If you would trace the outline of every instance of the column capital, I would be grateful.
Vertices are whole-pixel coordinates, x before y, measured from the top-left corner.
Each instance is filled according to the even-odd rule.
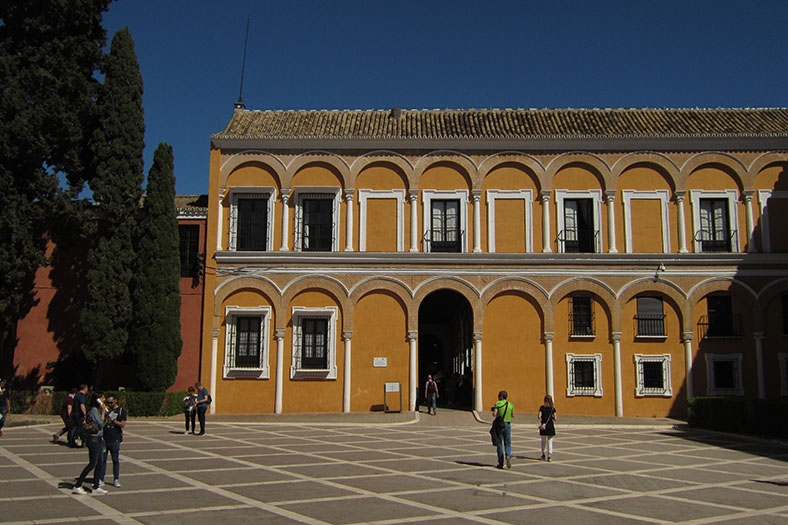
[[[540,197],[542,201],[548,200],[551,198],[553,191],[548,189],[543,189],[542,191],[541,189],[541,193]]]
[[[275,329],[274,332],[274,337],[277,341],[280,340],[284,339],[286,331],[285,329]]]
[[[409,189],[408,192],[409,199],[412,201],[417,199],[419,194],[419,190],[417,189]]]
[[[223,199],[225,197],[227,190],[226,186],[221,188],[219,188],[218,195],[219,195],[219,199]]]
[[[683,332],[682,335],[682,342],[692,341],[694,338],[694,333],[690,331],[691,332]]]
[[[757,340],[763,340],[765,337],[765,332],[763,331],[753,331],[753,337]]]
[[[605,190],[605,196],[607,201],[611,201],[615,199],[616,191],[617,190]]]
[[[554,339],[554,332],[544,332],[543,336],[544,342],[551,341]]]
[[[674,196],[677,201],[683,201],[688,191],[684,190],[676,190],[678,191],[674,191]]]
[[[342,331],[342,336],[343,340],[347,341],[351,340],[353,335],[353,331],[352,330],[348,330],[346,331]]]
[[[612,333],[611,334],[611,341],[615,343],[616,342],[620,342],[622,338],[622,333],[620,332],[614,332]]]
[[[755,194],[755,190],[743,190],[742,194],[744,198],[745,202],[747,202],[751,201]]]
[[[291,189],[287,188],[283,188],[279,190],[281,195],[282,200],[286,201],[289,197],[291,194]]]
[[[345,189],[344,191],[346,200],[352,200],[354,196],[355,192],[355,189]]]
[[[418,337],[418,331],[416,330],[409,330],[407,333],[407,338],[409,342],[417,341]]]
[[[483,190],[479,189],[474,189],[470,191],[474,202],[477,202],[481,197],[483,193]]]
[[[473,336],[473,339],[474,343],[479,342],[481,342],[483,338],[483,332],[474,332],[472,338]]]
[[[212,335],[213,339],[218,339],[219,333],[219,329],[214,327]]]

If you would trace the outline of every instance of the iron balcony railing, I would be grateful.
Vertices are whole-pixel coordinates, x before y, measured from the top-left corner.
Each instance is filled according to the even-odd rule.
[[[661,315],[635,315],[633,318],[636,337],[666,337],[665,324],[665,314]]]
[[[558,241],[562,252],[567,253],[596,253],[598,250],[598,243],[599,231],[594,229],[566,229],[560,231],[558,235]]]
[[[464,230],[434,230],[430,229],[425,232],[424,241],[429,243],[429,251],[433,253],[439,252],[444,253],[458,253],[462,251],[462,239],[464,235]]]
[[[695,233],[694,240],[699,243],[701,252],[714,253],[723,253],[732,251],[733,241],[737,234],[737,230],[732,230],[725,235],[722,235],[721,232],[713,233],[706,230],[699,230]]]
[[[697,326],[700,339],[723,338],[738,338],[742,336],[742,319],[741,315],[735,315],[730,319],[723,319],[719,321],[711,321],[707,315],[700,316]]]
[[[595,318],[593,310],[592,311],[578,315],[571,313],[569,315],[569,331],[570,337],[595,337]]]

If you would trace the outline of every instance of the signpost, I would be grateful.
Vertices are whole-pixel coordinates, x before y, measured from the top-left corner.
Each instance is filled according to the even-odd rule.
[[[384,412],[387,413],[402,412],[402,398],[401,383],[397,382],[386,382],[384,386]],[[387,399],[388,394],[399,394],[399,410],[390,409],[388,404]]]

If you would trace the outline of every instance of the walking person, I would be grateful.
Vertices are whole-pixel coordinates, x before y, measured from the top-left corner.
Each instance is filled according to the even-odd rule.
[[[192,386],[188,386],[188,394],[183,399],[183,403],[185,419],[185,429],[184,434],[190,433],[195,434],[195,419],[197,414],[196,405],[197,397],[195,388]]]
[[[110,455],[113,463],[113,486],[118,488],[122,487],[119,480],[120,470],[119,451],[127,418],[126,410],[118,404],[118,400],[114,394],[106,396],[107,415],[105,420],[106,424],[103,430],[103,435],[105,447],[103,454],[103,458],[99,485],[103,486],[107,467],[107,456]]]
[[[83,495],[87,493],[82,485],[86,477],[91,470],[94,470],[92,494],[100,495],[107,494],[107,491],[100,487],[102,468],[102,463],[104,458],[103,441],[104,417],[104,398],[102,393],[95,393],[92,402],[81,431],[85,436],[85,443],[88,449],[89,455],[89,461],[80,474],[72,490],[73,494]]]
[[[212,400],[210,395],[207,390],[202,386],[200,382],[196,382],[194,387],[197,392],[196,408],[197,410],[197,417],[199,421],[200,431],[197,435],[205,435],[205,415],[208,407]]]
[[[72,426],[72,418],[73,400],[77,390],[76,388],[72,388],[68,395],[65,397],[61,406],[61,411],[60,415],[63,422],[64,426],[59,432],[54,434],[52,439],[53,443],[58,443],[60,437],[64,434],[69,434]]]
[[[72,448],[79,448],[76,444],[76,438],[81,436],[80,429],[87,413],[87,396],[88,386],[85,384],[81,384],[74,396],[72,404],[71,417],[71,428],[69,431],[68,446]],[[84,447],[84,438],[81,443]]]
[[[432,375],[428,375],[427,380],[425,386],[425,390],[426,402],[428,410],[428,414],[436,415],[436,408],[437,398],[439,398],[438,386],[437,382],[433,379]]]
[[[506,468],[511,468],[511,422],[514,411],[514,406],[508,400],[508,394],[505,390],[501,390],[498,394],[498,400],[492,408],[492,413],[495,418],[499,418],[504,422],[500,429],[497,438],[497,457],[498,461],[497,468],[503,469],[505,464]]]
[[[7,416],[10,411],[10,392],[6,385],[5,379],[0,379],[0,438],[3,434],[2,429],[6,421]]]
[[[543,400],[543,404],[539,409],[538,415],[540,423],[539,428],[539,432],[541,439],[541,459],[551,461],[553,450],[553,439],[555,435],[555,423],[557,417],[552,396],[546,395]]]

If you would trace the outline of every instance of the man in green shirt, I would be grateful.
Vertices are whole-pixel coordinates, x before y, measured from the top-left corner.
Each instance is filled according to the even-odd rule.
[[[505,461],[506,468],[511,468],[511,420],[513,416],[514,406],[507,400],[508,394],[503,390],[498,393],[498,400],[492,408],[492,413],[495,418],[499,417],[503,420],[504,424],[503,428],[498,435],[498,443],[497,447],[498,463],[497,468],[502,469]]]

